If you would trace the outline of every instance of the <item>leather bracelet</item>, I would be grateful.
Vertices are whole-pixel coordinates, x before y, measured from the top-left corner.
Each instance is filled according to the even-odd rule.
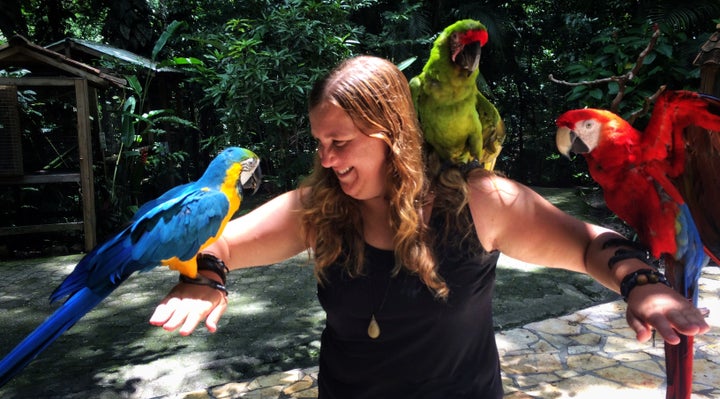
[[[672,288],[665,275],[655,270],[649,269],[641,269],[625,276],[621,283],[621,294],[625,302],[627,302],[630,292],[637,286],[641,285],[661,283],[671,288]]]
[[[213,255],[201,253],[196,256],[197,270],[205,270],[213,272],[217,274],[221,279],[224,286],[227,281],[227,273],[229,272],[229,268],[224,264],[224,262]]]
[[[613,256],[608,261],[608,268],[613,269],[617,262],[632,258],[637,259],[650,266],[657,267],[658,261],[652,257],[652,256],[648,248],[637,242],[622,238],[612,238],[603,243],[602,249],[606,249],[612,246],[626,246],[631,248],[621,248],[617,249]]]
[[[202,275],[198,273],[195,278],[191,278],[180,273],[179,280],[181,282],[190,284],[208,286],[222,292],[227,296],[228,292],[225,286],[221,284],[216,281]]]

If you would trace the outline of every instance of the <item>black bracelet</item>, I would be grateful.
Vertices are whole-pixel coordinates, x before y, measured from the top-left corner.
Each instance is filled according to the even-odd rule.
[[[227,297],[228,292],[225,286],[211,279],[200,274],[197,274],[196,278],[191,278],[180,273],[179,280],[180,282],[197,285],[209,286],[217,290],[222,291]]]
[[[627,302],[629,294],[636,286],[641,285],[661,283],[671,288],[672,288],[665,275],[655,270],[649,269],[640,269],[624,277],[621,283],[621,294],[625,302]]]
[[[212,255],[202,253],[197,255],[196,259],[197,263],[197,271],[204,270],[211,271],[217,274],[221,278],[223,286],[227,281],[227,273],[229,272],[229,268],[225,265],[223,261]]]
[[[612,246],[627,246],[632,249],[622,248],[617,249],[615,253],[608,261],[608,266],[611,270],[616,264],[616,263],[623,260],[632,258],[637,259],[650,266],[657,267],[658,261],[652,257],[652,256],[648,248],[637,242],[622,238],[612,238],[603,243],[602,250]]]

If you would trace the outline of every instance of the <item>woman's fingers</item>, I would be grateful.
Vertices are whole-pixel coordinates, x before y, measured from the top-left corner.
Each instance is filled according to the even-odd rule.
[[[195,330],[202,320],[206,320],[207,329],[211,332],[217,331],[217,323],[227,307],[227,297],[218,291],[204,287],[183,287],[180,283],[170,293],[156,308],[149,321],[152,325],[161,327],[168,331],[174,331],[180,328],[179,333],[184,336],[189,335]],[[191,292],[199,289],[205,290],[201,292]]]

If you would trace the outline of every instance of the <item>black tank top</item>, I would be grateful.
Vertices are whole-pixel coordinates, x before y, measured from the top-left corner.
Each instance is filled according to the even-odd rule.
[[[353,279],[338,265],[330,266],[326,273],[326,282],[318,287],[318,298],[327,314],[326,326],[322,334],[319,367],[319,399],[404,399],[427,399],[502,398],[503,394],[498,354],[494,336],[492,313],[492,296],[498,252],[489,253],[481,249],[473,251],[449,241],[436,246],[436,257],[440,260],[439,271],[451,290],[446,302],[436,298],[417,276],[403,270],[391,279],[391,272],[394,266],[394,253],[366,245],[364,275]],[[378,339],[371,339],[366,332],[373,312],[381,331]]]

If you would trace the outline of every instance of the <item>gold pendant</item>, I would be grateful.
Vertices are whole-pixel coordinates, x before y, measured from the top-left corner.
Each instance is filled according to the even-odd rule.
[[[373,314],[370,321],[367,331],[369,337],[373,339],[375,339],[379,337],[380,333],[380,328],[375,318],[374,314]]]

